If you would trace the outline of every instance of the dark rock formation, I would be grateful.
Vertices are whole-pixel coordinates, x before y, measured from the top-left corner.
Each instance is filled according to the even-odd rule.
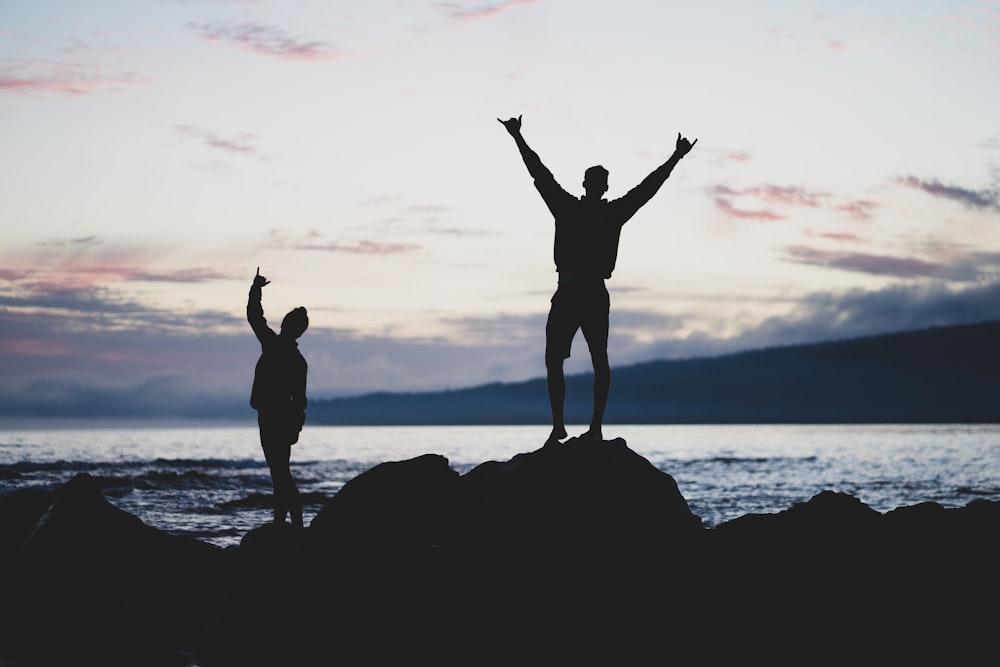
[[[553,443],[531,453],[517,455],[507,462],[489,462],[481,464],[462,476],[458,541],[468,541],[489,549],[526,547],[575,551],[579,549],[620,550],[677,539],[701,529],[701,520],[691,512],[674,479],[628,448],[623,438],[602,442],[574,438],[563,444]]]
[[[346,483],[339,491],[310,522],[310,527],[321,539],[348,548],[360,545],[395,548],[422,548],[443,543],[450,526],[458,491],[459,474],[450,468],[445,456],[426,454],[406,461],[381,463]]]
[[[29,534],[17,548],[5,554],[0,604],[0,663],[18,665],[142,664],[147,665],[180,665],[192,659],[195,638],[207,619],[206,613],[217,594],[218,576],[224,572],[220,549],[204,542],[168,535],[108,503],[93,477],[80,473],[51,495]],[[29,489],[20,503],[12,499],[7,504],[29,510],[39,507]],[[23,514],[16,522],[28,520]]]
[[[460,476],[437,454],[378,465],[345,484],[306,528],[268,524],[247,532],[238,548],[223,549],[158,531],[106,502],[93,479],[81,474],[42,502],[37,492],[1,495],[0,665],[197,665],[201,667],[350,664],[729,664],[733,662],[887,664],[970,661],[993,647],[999,590],[1000,502],[976,501],[955,510],[929,502],[881,514],[850,496],[827,491],[777,514],[748,515],[709,530],[691,513],[674,480],[617,440],[601,444],[574,439],[500,462],[487,462]]]

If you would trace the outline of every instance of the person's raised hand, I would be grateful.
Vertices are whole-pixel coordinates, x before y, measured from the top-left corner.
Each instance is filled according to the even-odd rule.
[[[516,118],[510,118],[505,121],[498,118],[497,119],[507,130],[512,136],[520,132],[522,115],[520,115]]]
[[[676,151],[680,157],[684,157],[694,146],[697,142],[696,138],[693,143],[686,138],[681,136],[680,132],[678,132],[676,144]]]
[[[270,281],[260,274],[258,266],[257,271],[253,281],[253,287],[262,287],[270,283]]]

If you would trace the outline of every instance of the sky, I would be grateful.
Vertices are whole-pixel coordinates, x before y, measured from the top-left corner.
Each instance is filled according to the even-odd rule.
[[[296,305],[308,308],[311,324],[299,345],[309,364],[309,397],[328,398],[380,391],[420,391],[524,380],[544,375],[544,322],[557,277],[552,260],[552,220],[499,118],[522,116],[524,137],[567,191],[581,195],[584,169],[598,163],[610,170],[608,198],[620,197],[672,154],[678,133],[698,142],[655,197],[624,227],[611,293],[611,368],[653,359],[685,358],[1000,318],[1000,1],[679,1],[499,0],[436,2],[413,0],[0,0],[0,405],[4,414],[77,414],[120,409],[188,412],[246,402],[259,347],[244,317],[248,289],[257,269],[270,280],[262,304],[273,326]],[[589,370],[586,346],[578,334],[566,371]]]

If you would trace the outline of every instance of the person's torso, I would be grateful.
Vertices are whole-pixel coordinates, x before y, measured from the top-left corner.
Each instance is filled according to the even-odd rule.
[[[594,276],[602,278],[610,278],[616,263],[621,231],[624,221],[617,218],[614,204],[605,200],[592,201],[573,198],[564,200],[555,217],[554,259],[557,271],[583,276]]]
[[[304,390],[307,365],[296,344],[285,341],[279,336],[262,345],[262,352],[257,362],[251,396],[251,406],[257,409],[279,408],[294,404],[302,403],[304,408]]]

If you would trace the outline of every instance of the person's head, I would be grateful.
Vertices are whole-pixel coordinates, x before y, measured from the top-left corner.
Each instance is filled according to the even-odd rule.
[[[281,328],[281,335],[290,337],[296,339],[304,333],[308,326],[308,315],[305,307],[297,307],[286,314],[282,321]]]
[[[607,169],[600,165],[596,165],[589,168],[585,171],[583,185],[587,197],[601,198],[608,189],[608,177],[609,173]]]

